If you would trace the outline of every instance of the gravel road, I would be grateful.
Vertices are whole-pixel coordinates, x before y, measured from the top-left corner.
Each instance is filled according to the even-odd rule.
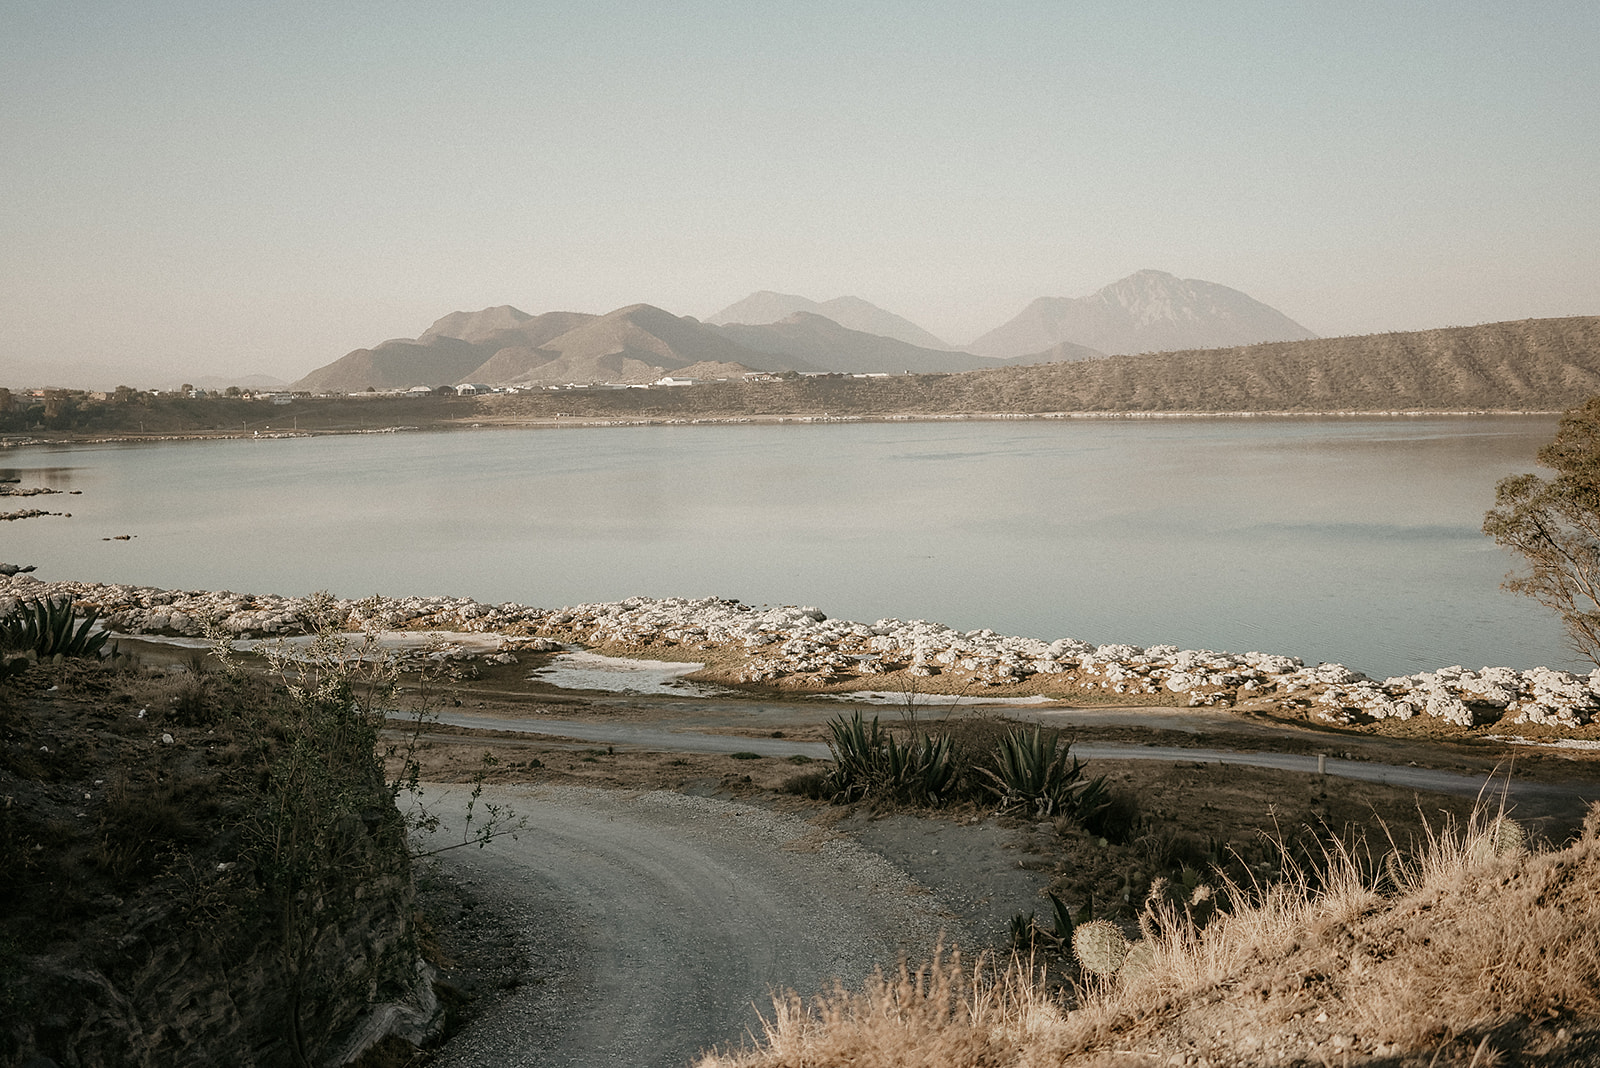
[[[925,959],[940,939],[981,946],[961,917],[992,935],[1013,913],[1037,908],[1043,877],[1025,867],[1001,830],[913,819],[845,820],[833,832],[769,808],[666,791],[636,792],[549,786],[504,786],[485,789],[484,800],[509,807],[528,821],[519,838],[442,854],[438,860],[509,923],[527,955],[527,981],[451,1040],[436,1063],[451,1068],[482,1066],[681,1068],[711,1046],[737,1045],[756,1029],[775,989],[817,993],[839,982],[852,986],[879,966]],[[440,719],[463,726],[542,733],[666,750],[827,755],[818,743],[568,720],[495,718],[456,713]],[[1316,773],[1316,756],[1087,743],[1074,748],[1087,758],[1236,763]],[[1485,776],[1330,758],[1323,762],[1325,773],[1469,795],[1481,790]],[[1512,794],[1528,811],[1581,809],[1592,783],[1517,783]],[[459,826],[467,794],[464,786],[430,786],[429,800],[450,826]]]
[[[486,789],[484,799],[508,806],[528,822],[517,838],[440,854],[439,861],[514,924],[528,957],[528,981],[450,1041],[438,1065],[557,1068],[686,1066],[702,1049],[739,1043],[758,1026],[774,989],[821,992],[838,980],[853,985],[881,965],[927,956],[941,935],[964,941],[967,934],[931,894],[882,857],[799,819],[750,805],[667,792],[626,793],[571,787],[501,787]],[[434,786],[427,796],[450,826],[458,827],[467,795],[464,787]]]

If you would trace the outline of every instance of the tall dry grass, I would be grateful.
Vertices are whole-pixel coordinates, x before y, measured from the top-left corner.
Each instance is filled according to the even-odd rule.
[[[1109,981],[1082,980],[1069,998],[1050,995],[1040,973],[1025,963],[968,966],[957,954],[942,954],[926,965],[805,1001],[793,994],[777,998],[755,1048],[705,1056],[697,1068],[1030,1068],[1034,1066],[1163,1063],[1175,1053],[1231,1064],[1342,1063],[1376,1053],[1386,1064],[1488,1064],[1496,1050],[1523,1043],[1554,1049],[1550,1063],[1568,1063],[1557,1047],[1570,1034],[1600,1027],[1600,809],[1596,805],[1579,838],[1561,848],[1506,848],[1494,811],[1482,808],[1464,825],[1445,825],[1412,850],[1368,851],[1362,844],[1329,841],[1320,864],[1286,867],[1285,878],[1271,885],[1226,888],[1234,906],[1200,931],[1170,908],[1155,914],[1149,966]]]

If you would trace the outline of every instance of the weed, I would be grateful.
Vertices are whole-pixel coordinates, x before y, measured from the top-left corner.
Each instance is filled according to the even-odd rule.
[[[802,796],[814,800],[826,800],[830,798],[830,776],[824,771],[811,771],[789,777],[778,787],[781,792]]]

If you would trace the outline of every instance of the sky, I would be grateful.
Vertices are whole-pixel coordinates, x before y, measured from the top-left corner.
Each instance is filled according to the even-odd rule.
[[[756,290],[865,298],[959,345],[1008,320],[1038,296],[1081,296],[1144,267],[1239,288],[1323,336],[1600,312],[1600,6],[1589,0],[1342,2],[877,2],[873,0],[318,2],[0,0],[0,382],[78,385],[70,376],[161,386],[170,377],[263,373],[289,379],[389,337],[414,337],[444,313],[510,303],[525,311],[606,311],[641,301],[703,319]]]

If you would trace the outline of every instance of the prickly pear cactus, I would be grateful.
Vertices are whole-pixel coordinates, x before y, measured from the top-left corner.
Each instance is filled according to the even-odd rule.
[[[1498,816],[1486,826],[1482,835],[1474,840],[1469,848],[1472,860],[1481,862],[1489,859],[1520,855],[1526,849],[1526,833],[1521,825],[1509,817]]]
[[[1132,979],[1149,973],[1153,968],[1155,956],[1153,943],[1147,939],[1131,943],[1117,975],[1125,979]]]
[[[1128,955],[1130,944],[1120,930],[1109,921],[1099,920],[1077,926],[1072,938],[1073,951],[1081,967],[1092,974],[1104,977],[1111,977],[1121,968]]]

